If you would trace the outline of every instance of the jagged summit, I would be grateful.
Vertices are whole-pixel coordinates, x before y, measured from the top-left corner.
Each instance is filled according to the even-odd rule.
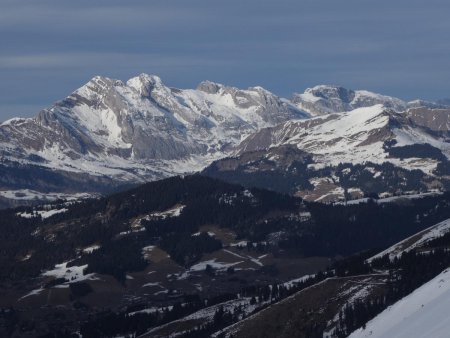
[[[407,110],[409,108],[416,108],[423,107],[436,109],[437,108],[449,108],[443,103],[439,103],[422,100],[419,99],[407,102],[398,98],[380,94],[365,90],[354,90],[345,88],[340,86],[330,85],[319,85],[311,88],[307,88],[303,93],[294,93],[292,101],[298,108],[307,112],[312,116],[316,116],[333,113],[338,113],[350,111],[358,108],[367,107],[380,104],[387,108],[391,108],[400,112]]]
[[[340,86],[326,85],[320,85],[310,88],[306,88],[305,93],[313,95],[316,97],[319,97],[327,99],[338,99],[348,103],[354,99],[355,95],[354,91]]]
[[[325,114],[349,111],[359,108],[372,106],[377,104],[381,104],[385,106],[402,112],[407,107],[407,103],[399,99],[392,97],[379,94],[364,90],[351,90],[338,86],[324,85],[321,85],[306,89],[304,93],[298,93],[294,94],[292,101],[300,108],[315,116]]]
[[[127,86],[134,89],[142,96],[146,97],[150,96],[152,91],[156,88],[164,88],[165,86],[162,81],[161,78],[155,75],[150,75],[143,73],[138,76],[130,79],[126,82]]]
[[[210,94],[214,94],[218,93],[220,89],[226,87],[222,84],[218,83],[207,80],[206,80],[199,83],[196,89]]]

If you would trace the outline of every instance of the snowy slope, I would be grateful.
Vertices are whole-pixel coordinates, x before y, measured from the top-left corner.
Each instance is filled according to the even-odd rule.
[[[405,168],[421,170],[428,174],[436,167],[437,161],[432,159],[424,159],[412,157],[402,159],[391,157],[385,148],[385,142],[395,142],[395,147],[418,144],[428,144],[442,151],[448,158],[450,154],[450,144],[443,138],[413,124],[403,115],[381,105],[376,105],[371,107],[359,108],[349,112],[322,116],[302,121],[289,121],[275,127],[267,128],[249,136],[238,148],[237,154],[241,154],[247,151],[251,151],[271,148],[289,144],[295,145],[300,149],[314,155],[315,161],[319,166],[330,165],[336,165],[340,163],[360,163],[371,162],[379,164],[390,162]]]
[[[366,324],[365,329],[360,328],[349,336],[351,338],[361,338],[365,337],[376,338],[445,338],[449,337],[450,327],[450,322],[448,316],[450,309],[450,271],[447,269],[435,278],[419,288],[387,309]]]

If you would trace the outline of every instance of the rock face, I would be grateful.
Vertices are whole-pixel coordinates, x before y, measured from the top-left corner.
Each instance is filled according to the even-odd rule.
[[[416,125],[424,128],[439,135],[443,136],[448,140],[450,137],[450,108],[442,109],[435,108],[433,109],[421,106],[421,107],[408,109],[405,113],[405,115],[412,123]]]

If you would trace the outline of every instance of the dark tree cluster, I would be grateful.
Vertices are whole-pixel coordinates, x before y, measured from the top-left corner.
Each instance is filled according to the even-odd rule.
[[[402,159],[409,158],[425,158],[434,159],[439,161],[446,160],[446,156],[441,152],[441,150],[429,144],[414,144],[410,145],[391,147],[384,147],[388,152],[390,156]]]
[[[85,274],[94,272],[102,274],[106,274],[114,276],[119,281],[124,283],[126,279],[126,272],[140,271],[144,269],[148,264],[143,257],[142,252],[142,246],[137,245],[133,238],[127,238],[109,242],[105,242],[103,246],[89,254],[84,256],[80,259],[73,261],[68,265],[81,265],[88,264],[88,266],[84,272]]]
[[[426,191],[427,189],[423,182],[424,176],[422,170],[409,170],[394,166],[392,163],[386,162],[382,164],[367,163],[365,164],[339,164],[336,168],[324,169],[324,171],[328,170],[332,173],[339,177],[339,182],[346,191],[350,188],[358,188],[362,190],[366,196],[387,192],[394,194],[398,192],[413,191]],[[375,176],[372,170],[367,170],[368,167],[372,168],[377,174]]]
[[[179,264],[183,266],[189,266],[198,261],[204,253],[210,253],[222,248],[222,244],[221,241],[203,232],[201,234],[194,236],[189,233],[177,233],[164,236],[160,243],[161,247],[170,254],[171,258]]]
[[[349,337],[348,335],[366,323],[373,318],[387,307],[386,297],[378,297],[364,302],[359,300],[350,305],[345,307],[339,314],[338,327],[335,332],[336,337],[341,338]]]
[[[334,256],[339,254],[346,256],[369,249],[384,248],[443,220],[450,218],[450,194],[446,193],[441,196],[419,199],[398,204],[388,203],[379,204],[372,201],[355,205],[328,205],[317,203],[307,204],[312,216],[312,222],[298,227],[292,227],[288,237],[279,243],[280,248],[309,256],[319,255]]]

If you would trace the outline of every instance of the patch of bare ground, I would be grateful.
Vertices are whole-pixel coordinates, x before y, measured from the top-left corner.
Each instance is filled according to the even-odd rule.
[[[228,228],[220,228],[219,226],[215,225],[204,225],[199,228],[199,232],[207,232],[214,235],[214,236],[222,242],[224,246],[226,246],[230,244],[235,242],[236,234],[235,232]]]
[[[329,202],[338,200],[343,198],[343,193],[339,191],[341,188],[337,185],[329,178],[322,178],[318,179],[312,191],[311,190],[299,191],[295,195],[304,199],[307,201],[312,201]]]
[[[158,247],[154,247],[151,251],[147,253],[145,258],[149,261],[155,263],[159,263],[165,260],[170,260],[170,256],[163,250]]]

